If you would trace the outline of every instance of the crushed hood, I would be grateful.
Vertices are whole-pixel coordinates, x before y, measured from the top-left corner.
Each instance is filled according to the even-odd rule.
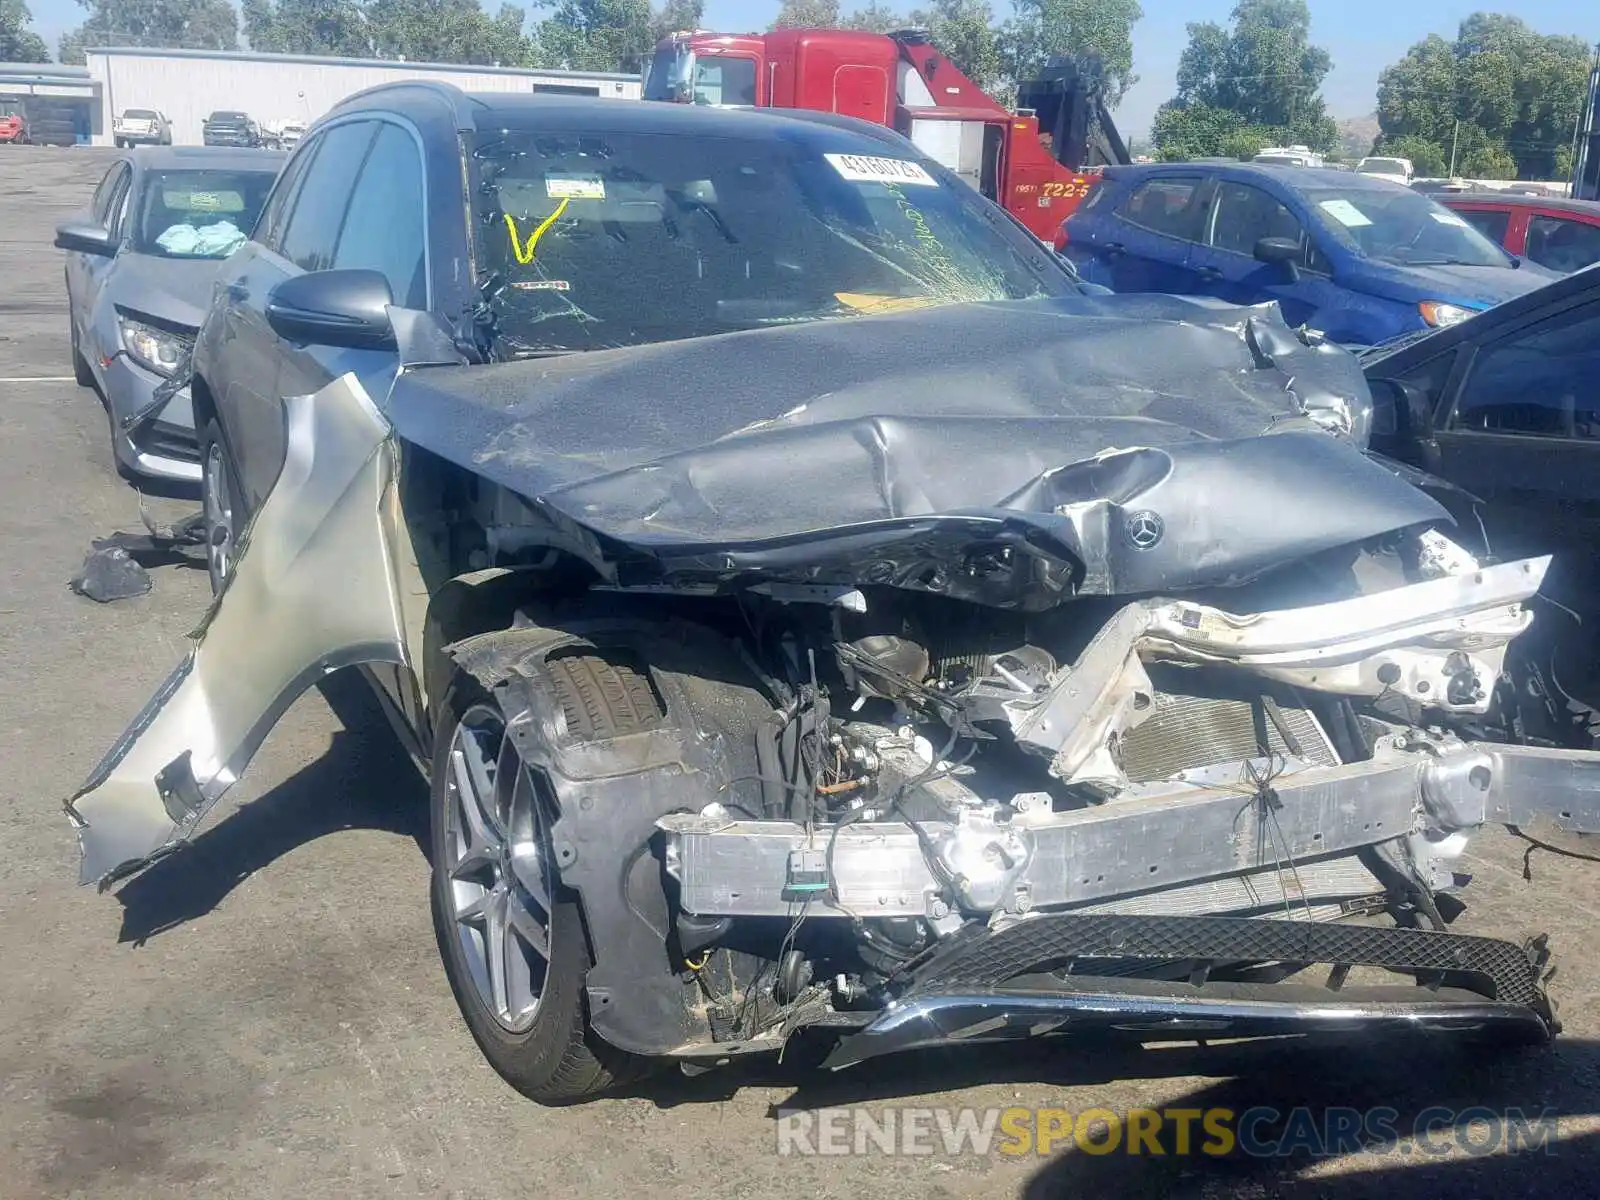
[[[665,344],[487,366],[425,368],[402,374],[385,406],[399,436],[522,495],[556,535],[621,583],[703,584],[754,576],[816,584],[889,584],[1011,607],[1045,608],[1074,593],[1124,593],[1236,584],[1297,558],[1396,529],[1446,519],[1443,509],[1362,453],[1371,404],[1356,359],[1335,347],[1306,345],[1269,306],[1237,309],[1158,295],[961,305],[773,328]]]
[[[124,256],[113,281],[112,301],[119,308],[135,314],[153,317],[171,324],[198,330],[203,322],[222,260],[198,258],[172,258],[144,254]]]

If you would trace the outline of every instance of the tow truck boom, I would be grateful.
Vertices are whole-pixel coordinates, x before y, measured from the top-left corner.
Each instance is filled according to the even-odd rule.
[[[892,127],[1014,215],[1041,240],[1058,243],[1062,224],[1098,179],[1103,166],[1129,161],[1126,148],[1106,110],[1101,77],[1064,58],[1052,58],[1039,77],[1019,84],[1018,109],[1007,109],[975,84],[920,31],[907,30],[885,35],[843,30],[784,29],[761,35],[729,35],[700,31],[673,34],[659,42],[645,78],[644,99],[723,106],[793,108],[842,114]]]

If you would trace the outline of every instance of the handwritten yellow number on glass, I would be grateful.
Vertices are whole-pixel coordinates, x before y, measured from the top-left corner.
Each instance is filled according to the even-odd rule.
[[[505,218],[514,255],[518,264],[527,265],[533,261],[538,240],[564,213],[570,202],[570,197],[562,199],[554,211],[539,224],[528,236],[525,242],[520,242],[515,219],[508,213]]]

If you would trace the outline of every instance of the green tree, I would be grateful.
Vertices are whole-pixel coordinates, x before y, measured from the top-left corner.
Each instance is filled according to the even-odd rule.
[[[653,43],[675,32],[692,31],[700,27],[703,15],[703,0],[666,0],[661,9],[653,13],[651,20],[651,38]]]
[[[30,28],[32,15],[23,0],[0,0],[0,62],[40,63],[49,61],[48,47],[42,38]]]
[[[1220,110],[1237,114],[1243,126],[1256,126],[1326,153],[1335,149],[1339,134],[1318,92],[1332,62],[1326,51],[1310,43],[1310,14],[1305,0],[1239,0],[1231,15],[1231,30],[1211,22],[1189,24],[1190,41],[1179,60],[1175,107]],[[1215,121],[1208,117],[1183,127],[1198,129],[1214,128]]]
[[[1138,0],[1014,0],[1014,16],[1004,24],[999,34],[1000,56],[1006,76],[1013,80],[1032,78],[1053,55],[1075,59],[1081,68],[1101,72],[1108,102],[1117,103],[1138,78],[1132,72],[1132,27],[1144,14]]]
[[[875,0],[870,0],[867,5],[850,13],[840,21],[840,28],[884,34],[908,27],[908,20],[901,13]]]
[[[63,34],[58,38],[57,56],[59,61],[64,64],[75,65],[83,65],[86,61],[85,49],[83,39],[83,31],[81,27]]]
[[[1435,34],[1418,43],[1380,75],[1378,96],[1383,145],[1405,138],[1422,138],[1443,148],[1446,156],[1455,145],[1458,172],[1485,178],[1505,177],[1508,159],[1516,176],[1527,178],[1563,178],[1562,165],[1570,166],[1570,140],[1586,90],[1590,60],[1589,46],[1578,37],[1540,35],[1515,16],[1477,12],[1462,22],[1453,43]]]
[[[779,11],[770,28],[774,29],[787,28],[836,28],[840,26],[841,16],[839,0],[782,0]]]
[[[546,65],[575,70],[638,71],[648,59],[654,44],[651,25],[652,17],[649,0],[556,0],[552,15],[538,24],[538,40]]]
[[[1285,143],[1290,132],[1282,128],[1249,123],[1239,112],[1211,104],[1171,101],[1159,108],[1153,122],[1151,137],[1157,157],[1165,161],[1182,161],[1200,158],[1221,157],[1249,160],[1265,146]]]
[[[527,65],[533,59],[532,45],[524,35],[525,9],[504,4],[492,18],[473,0],[370,0],[364,11],[373,52],[384,58],[476,64]]]
[[[275,0],[243,0],[242,10],[245,34],[252,49],[267,52],[327,55],[368,56],[375,52],[365,13],[356,0]]]
[[[83,46],[136,46],[228,50],[238,49],[238,15],[229,0],[79,0],[89,15],[81,27],[62,38],[62,51],[79,54]]]
[[[988,91],[997,89],[1002,81],[1002,62],[991,7],[987,0],[934,0],[931,9],[913,11],[907,20],[910,25],[927,30],[934,45],[957,67],[980,87]]]

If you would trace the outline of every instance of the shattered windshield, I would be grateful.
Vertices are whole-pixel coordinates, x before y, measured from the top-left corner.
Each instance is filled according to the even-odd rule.
[[[828,153],[803,140],[630,133],[564,134],[511,130],[479,143],[474,153],[481,170],[474,196],[479,267],[498,356],[594,349],[667,341],[764,326],[958,302],[1026,299],[1072,291],[1074,282],[1023,233],[966,186],[939,181],[920,163],[874,145],[875,155]]]

